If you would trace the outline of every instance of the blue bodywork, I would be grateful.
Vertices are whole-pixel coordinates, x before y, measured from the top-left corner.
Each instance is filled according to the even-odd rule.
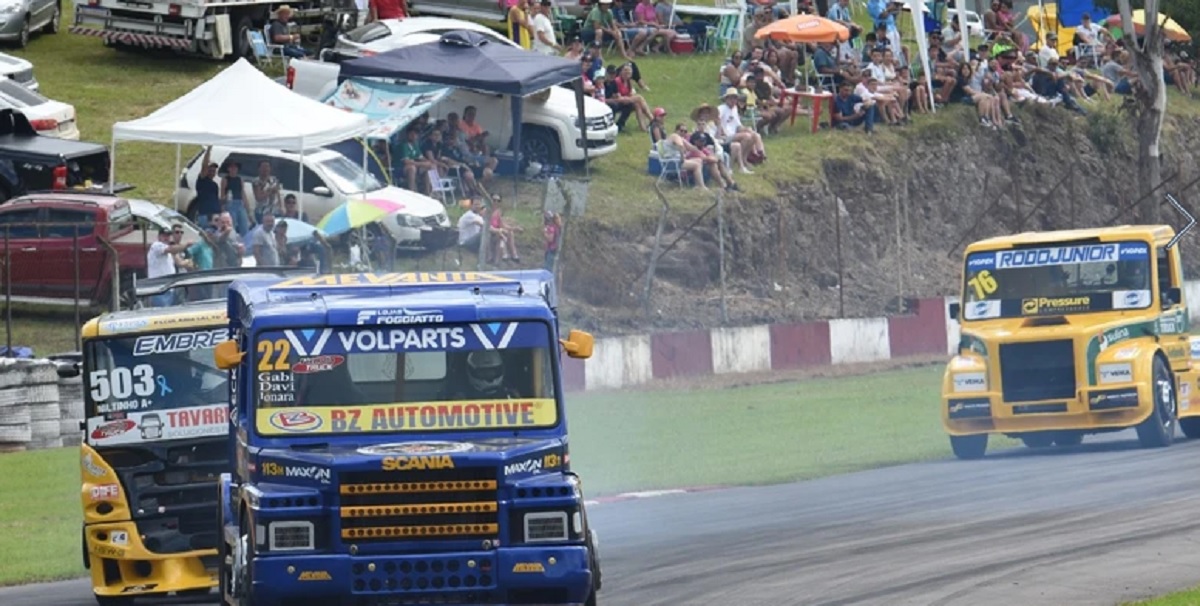
[[[594,604],[600,576],[594,534],[588,526],[580,481],[571,471],[558,355],[549,356],[556,413],[554,426],[478,431],[336,433],[270,433],[255,409],[254,378],[262,361],[254,346],[258,335],[326,327],[357,329],[408,327],[363,326],[364,310],[436,310],[444,324],[521,322],[545,325],[553,353],[559,350],[553,276],[545,271],[308,276],[295,279],[234,282],[229,292],[231,330],[245,356],[231,376],[231,447],[236,469],[221,480],[221,526],[222,592],[227,603],[257,606],[415,604]],[[307,533],[313,538],[294,549],[281,548]]]

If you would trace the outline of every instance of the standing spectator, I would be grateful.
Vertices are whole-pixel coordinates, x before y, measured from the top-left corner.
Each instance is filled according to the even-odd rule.
[[[848,82],[843,82],[838,89],[838,94],[833,100],[831,121],[834,127],[843,130],[862,124],[867,134],[874,134],[874,127],[877,109],[874,103],[867,101],[856,95],[852,94],[852,85]]]
[[[533,30],[529,13],[529,0],[516,0],[514,4],[509,8],[506,17],[509,39],[523,48],[529,50],[532,46],[531,37]]]
[[[857,38],[862,32],[862,28],[854,22],[850,10],[850,4],[849,0],[837,0],[835,3],[831,4],[826,13],[826,17],[831,20],[839,23],[846,27],[850,30],[850,40]]]
[[[406,0],[369,0],[369,5],[368,22],[389,19],[402,19],[407,17],[407,11]]]
[[[188,214],[192,216],[201,229],[207,226],[212,215],[222,212],[220,189],[216,182],[218,165],[210,161],[211,155],[211,145],[205,151],[202,165],[203,169],[195,184],[196,197]]]
[[[500,196],[494,196],[489,224],[489,230],[492,236],[491,241],[493,248],[491,256],[492,263],[497,259],[517,263],[521,261],[516,249],[514,229],[503,218],[503,204]]]
[[[240,164],[236,162],[229,162],[226,167],[226,176],[222,181],[220,191],[220,198],[225,208],[233,218],[236,232],[240,235],[244,234],[249,228],[249,216],[244,196],[245,186],[242,178],[239,174],[240,170]]]
[[[215,256],[214,265],[219,268],[232,268],[241,267],[244,247],[239,236],[233,228],[233,221],[229,212],[220,214],[217,220],[214,241]]]
[[[279,258],[278,264],[283,266],[292,267],[298,264],[300,256],[299,245],[289,245],[287,237],[288,227],[286,219],[276,222],[272,231],[276,250]]]
[[[606,36],[616,44],[619,51],[626,58],[632,60],[633,56],[626,48],[623,34],[616,24],[612,11],[613,0],[599,0],[589,12],[581,26],[581,35],[585,42],[602,44]]]
[[[532,50],[547,55],[558,55],[562,50],[557,41],[555,35],[554,26],[550,16],[552,0],[542,0],[533,6],[532,31]]]
[[[544,266],[545,270],[553,272],[555,261],[558,255],[562,228],[561,216],[552,211],[546,210],[544,214],[543,240],[545,245]]]
[[[157,241],[151,244],[147,251],[147,277],[151,279],[175,274],[174,252],[170,249],[171,229],[159,229]],[[151,307],[164,307],[173,305],[175,301],[175,294],[173,290],[151,297]]]
[[[310,55],[309,51],[300,46],[301,38],[300,34],[293,34],[289,32],[290,22],[293,12],[289,5],[284,4],[278,7],[275,12],[276,17],[269,22],[268,33],[273,44],[281,45],[283,54],[291,58],[302,58]]]
[[[252,231],[252,250],[258,267],[271,267],[280,265],[280,257],[274,234],[275,218],[273,214],[265,213],[261,224]]]
[[[252,184],[252,188],[255,199],[255,206],[253,210],[255,215],[255,223],[261,223],[263,215],[268,212],[275,214],[280,213],[281,192],[282,186],[278,179],[272,175],[272,168],[269,160],[261,160],[258,167],[258,176]]]
[[[298,209],[296,195],[288,193],[284,199],[284,210],[281,217],[295,219],[306,223],[310,223],[307,213],[300,213]]]
[[[745,174],[754,174],[745,164],[753,157],[766,161],[766,155],[761,136],[752,129],[743,126],[737,107],[738,99],[738,91],[731,88],[726,92],[723,103],[718,110],[718,124],[721,143],[737,161],[740,169]],[[739,153],[733,152],[733,143],[739,143]]]
[[[458,234],[458,247],[478,254],[484,227],[486,222],[480,213],[483,204],[478,200],[473,200],[467,210],[459,219],[457,224]]]

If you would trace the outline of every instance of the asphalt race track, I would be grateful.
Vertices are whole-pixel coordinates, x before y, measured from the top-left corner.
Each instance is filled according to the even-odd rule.
[[[605,581],[602,606],[699,605],[732,606],[875,604],[958,605],[1034,605],[1113,604],[1200,584],[1200,441],[1184,441],[1162,450],[1138,450],[1132,431],[1103,437],[1090,437],[1081,448],[1004,451],[970,463],[950,460],[901,466],[788,485],[722,490],[600,504],[589,511],[600,535]],[[0,590],[3,606],[93,606],[86,581],[72,581]]]

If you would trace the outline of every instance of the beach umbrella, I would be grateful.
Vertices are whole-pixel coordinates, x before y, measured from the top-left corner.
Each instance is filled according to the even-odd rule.
[[[797,43],[817,43],[826,42],[831,43],[849,40],[850,34],[849,29],[840,23],[822,17],[806,14],[802,14],[776,21],[756,31],[755,39],[768,38],[781,41]]]
[[[1188,32],[1176,22],[1165,14],[1159,13],[1158,19],[1166,39],[1177,42],[1190,42],[1192,38]],[[1131,17],[1133,22],[1135,35],[1144,35],[1145,19],[1145,12],[1143,8],[1132,11]],[[1121,15],[1117,13],[1110,16],[1106,21],[1107,26],[1124,27]]]
[[[405,209],[405,204],[379,199],[356,199],[349,200],[336,208],[328,214],[317,224],[316,228],[322,230],[326,235],[335,236],[377,221],[390,214]]]

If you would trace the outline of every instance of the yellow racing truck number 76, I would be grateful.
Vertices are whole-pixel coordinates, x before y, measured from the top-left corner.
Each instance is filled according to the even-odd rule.
[[[990,433],[1019,438],[1029,447],[1079,445],[1084,435],[1135,428],[1142,447],[1169,447],[1179,426],[1188,437],[1200,437],[1200,406],[1193,406],[1199,371],[1194,367],[1178,247],[1168,246],[1175,234],[1169,226],[1126,226],[1109,228],[1017,234],[975,242],[965,250],[962,303],[951,305],[950,314],[960,322],[961,334],[957,352],[947,365],[943,381],[941,415],[955,455],[966,460],[984,456]]]

